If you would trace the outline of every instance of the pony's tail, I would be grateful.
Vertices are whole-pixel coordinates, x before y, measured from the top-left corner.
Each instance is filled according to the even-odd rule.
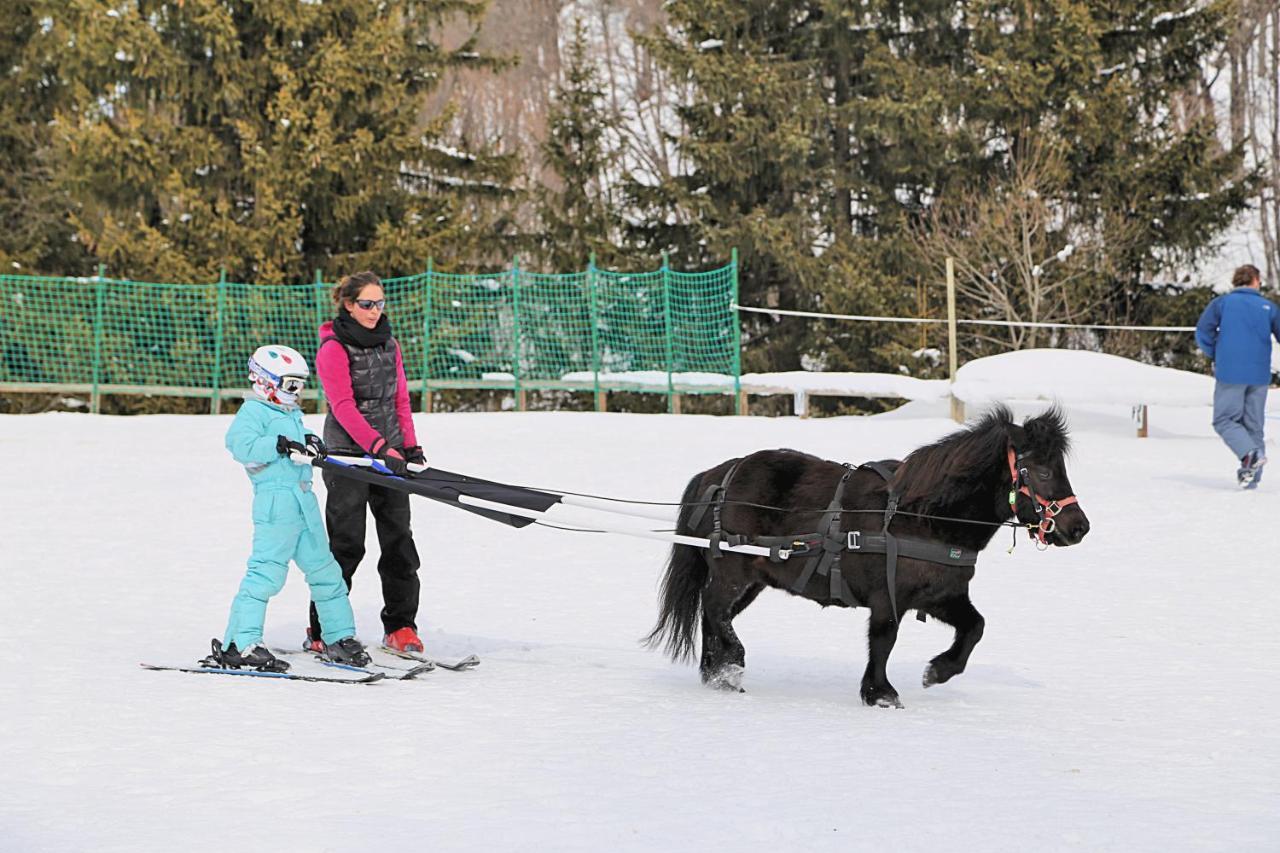
[[[661,586],[659,618],[655,628],[642,642],[651,649],[664,644],[665,650],[674,661],[692,659],[695,651],[695,639],[701,607],[701,596],[709,575],[709,566],[702,550],[689,545],[675,544],[672,550]],[[677,534],[694,535],[689,518],[697,508],[694,503],[699,497],[703,475],[699,474],[690,481],[683,495],[677,523]]]

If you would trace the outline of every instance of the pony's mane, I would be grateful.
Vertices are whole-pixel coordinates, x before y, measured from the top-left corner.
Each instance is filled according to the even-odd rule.
[[[1012,413],[1005,405],[995,405],[975,422],[931,444],[919,448],[909,454],[898,469],[892,484],[900,496],[902,506],[919,501],[924,507],[946,504],[972,490],[975,480],[988,470],[998,456],[1004,454],[1008,443],[1008,429],[1013,419]]]
[[[1031,452],[1039,461],[1048,462],[1070,452],[1070,442],[1065,414],[1059,407],[1055,405],[1041,414],[1027,420],[1023,426],[1026,438],[1026,446],[1020,449]]]
[[[908,455],[895,475],[892,485],[901,496],[901,505],[919,502],[922,507],[944,505],[965,498],[981,480],[985,472],[1005,458],[1011,431],[1017,430],[1011,410],[1002,403],[993,406],[975,422],[931,444],[919,448]],[[1070,450],[1065,414],[1055,406],[1024,423],[1018,449],[1047,463]]]

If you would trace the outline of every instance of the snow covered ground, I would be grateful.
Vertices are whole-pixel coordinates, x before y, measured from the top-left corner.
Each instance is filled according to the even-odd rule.
[[[1069,407],[1076,445],[1070,473],[1094,529],[1079,547],[1038,553],[1024,538],[1010,557],[1004,535],[980,559],[972,595],[988,626],[965,675],[925,692],[918,680],[927,660],[951,642],[945,626],[907,621],[889,667],[906,709],[869,709],[858,704],[866,611],[828,609],[768,591],[736,622],[748,652],[745,696],[709,692],[692,669],[637,646],[652,624],[666,547],[655,542],[534,528],[517,531],[426,500],[415,500],[414,529],[424,561],[421,624],[431,654],[482,656],[477,671],[359,687],[141,671],[138,662],[194,662],[222,630],[249,546],[249,483],[221,447],[229,417],[101,417],[66,414],[1,417],[0,705],[0,849],[8,853],[107,851],[408,851],[1213,850],[1280,850],[1280,639],[1277,634],[1280,461],[1256,493],[1233,488],[1234,461],[1210,429],[1208,408],[1153,407],[1151,439],[1135,440],[1127,405]],[[851,462],[900,455],[953,429],[942,402],[920,401],[881,417],[818,420],[533,413],[418,415],[430,460],[444,468],[516,483],[654,500],[676,500],[690,475],[729,456],[784,445]],[[268,643],[291,647],[303,638],[307,588],[296,571],[268,614]],[[357,574],[353,600],[364,640],[377,641],[380,591],[372,558]]]

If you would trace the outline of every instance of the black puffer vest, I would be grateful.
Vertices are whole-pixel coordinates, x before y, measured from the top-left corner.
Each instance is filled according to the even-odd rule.
[[[399,448],[404,444],[396,408],[396,397],[398,385],[397,358],[398,344],[393,336],[381,345],[369,348],[347,345],[332,334],[320,340],[321,347],[332,341],[346,349],[350,364],[350,375],[354,399],[359,411],[375,430],[385,438],[388,446]],[[332,453],[361,455],[365,453],[341,425],[330,409],[324,424],[323,440]]]

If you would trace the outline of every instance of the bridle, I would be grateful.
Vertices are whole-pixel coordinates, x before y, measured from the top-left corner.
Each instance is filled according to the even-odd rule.
[[[1016,498],[1018,493],[1028,496],[1032,501],[1039,520],[1037,524],[1027,524],[1029,535],[1038,540],[1038,548],[1048,548],[1046,536],[1054,531],[1056,527],[1055,517],[1067,506],[1078,503],[1076,496],[1072,495],[1062,498],[1048,500],[1039,495],[1032,485],[1028,471],[1023,462],[1024,454],[1016,453],[1011,443],[1008,447],[1008,460],[1012,485],[1009,495],[1009,502],[1016,520],[1017,516]]]

